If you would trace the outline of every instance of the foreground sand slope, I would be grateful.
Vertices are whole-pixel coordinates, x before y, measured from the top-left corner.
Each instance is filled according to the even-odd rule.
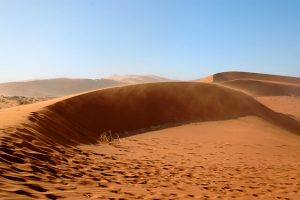
[[[248,117],[239,119],[216,122],[197,123],[156,131],[127,138],[121,141],[117,146],[86,146],[82,148],[107,155],[114,155],[114,159],[103,161],[110,164],[114,170],[106,170],[111,177],[106,181],[102,181],[100,188],[90,192],[91,197],[101,197],[106,198],[111,196],[128,198],[173,199],[298,199],[300,192],[300,158],[299,154],[300,146],[300,138],[279,129],[255,117]],[[117,165],[117,170],[113,167]]]
[[[136,85],[100,90],[58,100],[54,100],[12,109],[4,109],[1,116],[3,124],[0,136],[0,199],[46,198],[50,199],[69,198],[77,199],[96,198],[105,199],[109,197],[133,199],[155,198],[176,199],[222,197],[248,199],[258,197],[281,198],[285,197],[294,198],[299,194],[299,140],[300,128],[299,121],[287,115],[275,112],[244,93],[214,84],[186,82],[173,82]],[[127,137],[119,142],[114,142],[110,145],[97,144],[99,137],[103,132],[110,133],[114,136]],[[142,134],[138,134],[146,131],[164,128],[192,122],[203,122]],[[13,121],[13,109],[19,109],[21,116]],[[7,117],[9,112],[12,111],[11,117]]]
[[[300,194],[300,159],[299,155],[300,147],[300,141],[299,137],[270,124],[256,117],[247,117],[231,120],[197,123],[141,134],[125,138],[108,145],[103,144],[74,147],[47,144],[34,140],[30,143],[24,141],[24,138],[5,138],[5,154],[1,153],[6,163],[2,163],[0,182],[0,198],[5,199],[35,199],[39,198],[60,199],[107,199],[111,198],[136,199],[297,199]],[[7,155],[12,155],[8,159]]]

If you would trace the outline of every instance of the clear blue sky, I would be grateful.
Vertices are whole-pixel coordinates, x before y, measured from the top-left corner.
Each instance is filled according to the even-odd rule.
[[[174,0],[17,0],[0,0],[0,82],[41,78],[64,77],[84,77],[97,78],[114,74],[155,74],[176,79],[193,79],[217,72],[235,70],[300,76],[300,0]]]

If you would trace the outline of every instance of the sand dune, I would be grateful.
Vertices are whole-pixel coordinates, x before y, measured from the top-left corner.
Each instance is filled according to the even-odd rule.
[[[218,73],[201,79],[195,80],[198,82],[202,82],[215,83],[243,91],[251,95],[258,96],[300,96],[300,78],[295,77],[281,76],[275,75],[254,73],[244,72],[224,72]]]
[[[43,135],[59,142],[68,143],[95,143],[101,133],[110,132],[117,134],[122,137],[132,131],[146,130],[164,125],[166,126],[194,121],[199,121],[222,120],[252,115],[260,117],[281,127],[300,134],[300,123],[287,116],[274,112],[247,95],[224,87],[210,84],[198,83],[164,83],[137,85],[107,89],[84,94],[58,102],[49,106],[43,111],[33,113],[28,119],[35,123],[31,125],[34,130]]]
[[[124,85],[125,83],[112,80],[104,79],[92,80],[94,79],[75,79],[60,78],[56,79],[38,80],[32,81],[18,82],[0,83],[0,94],[7,96],[19,96],[42,97],[55,97],[68,95],[82,92],[92,90],[108,87],[120,85]]]
[[[191,82],[168,82],[164,83],[152,83],[110,88],[18,107],[0,110],[0,139],[0,199],[58,199],[62,198],[79,199],[94,198],[155,199],[230,198],[250,199],[260,197],[265,199],[284,198],[295,198],[300,194],[299,175],[300,122],[292,116],[276,112],[267,107],[268,101],[261,103],[245,93],[215,84]],[[115,138],[120,137],[125,139],[113,141],[108,145],[98,143],[103,133],[109,133]]]
[[[200,79],[192,80],[196,82],[213,83],[214,79],[213,80],[213,75],[211,75]]]
[[[152,75],[115,75],[107,77],[107,79],[123,82],[131,84],[147,83],[158,82],[165,82],[170,81],[172,80],[168,79],[158,76]]]
[[[243,72],[221,72],[223,73],[218,73],[213,75],[213,81],[216,82],[220,82],[245,79],[257,80],[261,80],[277,82],[281,82],[295,84],[300,84],[300,78],[296,77],[282,76],[278,75],[264,74],[259,73]]]
[[[299,121],[300,121],[300,99],[299,97],[283,96],[271,96],[267,97],[256,97],[257,100],[267,106],[273,110],[277,112],[283,113],[291,116],[295,118]]]
[[[239,80],[234,80],[222,82],[222,85],[228,86],[237,89],[239,89],[248,93],[255,96],[300,96],[300,85],[283,83],[277,82],[273,82],[257,80],[241,79]]]
[[[119,76],[115,75],[107,78],[101,79],[78,79],[62,78],[39,80],[18,82],[0,83],[0,95],[11,96],[17,96],[40,97],[57,97],[69,95],[99,89],[116,86],[131,84],[145,83],[156,82],[164,82],[169,80],[162,77],[150,75],[137,75]]]

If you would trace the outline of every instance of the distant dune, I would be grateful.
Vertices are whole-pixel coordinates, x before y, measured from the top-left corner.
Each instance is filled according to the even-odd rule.
[[[200,82],[204,82],[217,83],[223,85],[243,91],[255,96],[300,96],[300,78],[295,77],[281,76],[275,75],[263,74],[244,72],[225,72],[221,73],[218,73],[208,77],[196,80]]]
[[[112,76],[107,77],[107,79],[111,79],[112,80],[124,82],[132,84],[143,83],[161,82],[166,82],[171,80],[161,77],[153,75],[119,75],[114,75]]]
[[[18,82],[0,83],[0,95],[9,96],[18,96],[41,97],[58,97],[73,94],[94,90],[103,88],[123,85],[130,84],[167,81],[168,79],[156,76],[151,75],[147,76],[133,75],[126,76],[113,76],[109,79],[76,79],[62,78],[30,81]]]
[[[106,87],[116,86],[125,84],[125,83],[107,79],[101,79],[97,80],[89,79],[75,79],[60,78],[56,79],[38,80],[32,81],[20,82],[16,82],[4,83],[0,84],[0,94],[7,96],[20,96],[43,97],[52,97],[63,96],[86,91],[98,89]]]
[[[228,86],[248,92],[255,96],[300,96],[300,85],[283,83],[277,82],[273,82],[257,80],[241,79],[239,80],[234,80],[222,82],[222,85],[224,85]]]
[[[296,84],[300,84],[300,78],[296,77],[283,76],[277,75],[266,74],[247,72],[221,72],[223,73],[218,73],[213,75],[213,81],[216,82],[223,82],[228,81],[245,79],[260,80],[270,81],[277,82],[289,83]]]

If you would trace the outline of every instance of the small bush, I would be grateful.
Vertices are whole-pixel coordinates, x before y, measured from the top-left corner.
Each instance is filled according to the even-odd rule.
[[[114,138],[112,132],[109,130],[110,131],[102,132],[99,137],[99,142],[101,143],[105,143],[109,144],[113,142],[119,141],[120,140],[119,136],[115,134],[116,136],[116,138]]]

